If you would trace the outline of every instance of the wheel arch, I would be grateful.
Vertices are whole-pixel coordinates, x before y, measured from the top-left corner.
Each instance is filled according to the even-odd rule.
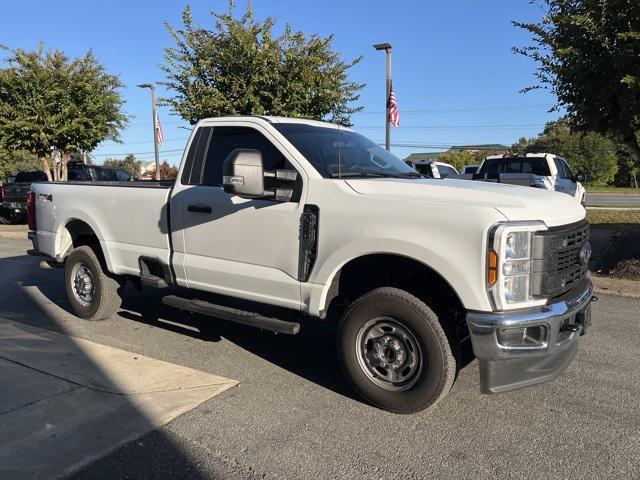
[[[435,268],[413,257],[393,252],[374,252],[357,256],[341,263],[325,286],[321,303],[320,317],[339,318],[349,303],[368,291],[381,287],[396,287],[408,292],[424,301],[437,313],[447,333],[451,338],[463,339],[467,334],[465,319],[466,310],[459,294],[447,279]]]
[[[102,247],[102,236],[99,230],[94,223],[85,219],[74,217],[60,223],[56,236],[56,256],[59,261],[66,259],[73,249],[83,245],[89,245],[96,249],[96,252],[102,255],[107,265],[107,267],[111,272],[111,260],[106,249]]]

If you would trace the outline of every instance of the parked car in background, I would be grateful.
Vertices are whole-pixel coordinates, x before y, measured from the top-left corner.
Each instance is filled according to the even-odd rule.
[[[421,174],[428,178],[446,178],[452,175],[457,175],[458,171],[451,165],[446,163],[433,160],[419,160],[415,161],[411,160],[407,160],[405,163]]]
[[[92,165],[88,165],[82,162],[70,162],[68,165],[68,181],[133,181],[134,177],[125,170],[121,168],[108,167]]]
[[[548,153],[529,153],[525,154],[513,154],[495,155],[486,157],[480,165],[476,173],[459,175],[454,178],[519,185],[534,187],[564,193],[573,197],[583,205],[585,204],[585,190],[582,184],[587,178],[584,174],[574,175],[567,163],[562,157]]]
[[[25,221],[26,215],[26,209],[27,195],[31,188],[32,181],[47,181],[47,176],[42,170],[29,170],[18,172],[13,182],[6,183],[0,187],[0,221],[3,223],[16,223]]]
[[[463,174],[472,174],[476,173],[479,166],[478,164],[474,165],[464,165],[460,173]]]
[[[19,171],[13,182],[8,182],[0,187],[0,223],[20,223],[26,221],[27,203],[27,195],[31,188],[32,182],[44,182],[48,180],[46,174],[40,170]],[[67,169],[69,181],[93,181],[126,182],[135,180],[127,171],[121,168],[117,168],[89,165],[79,162],[69,162]]]
[[[167,291],[161,302],[182,310],[286,334],[299,333],[301,313],[306,322],[335,322],[338,358],[348,382],[366,401],[393,412],[411,413],[432,406],[447,394],[458,374],[461,345],[470,339],[480,367],[480,390],[486,393],[498,393],[553,380],[573,361],[581,334],[589,328],[592,285],[587,273],[590,250],[585,208],[568,197],[537,189],[480,182],[427,179],[387,151],[353,130],[329,123],[292,118],[240,116],[204,119],[194,127],[175,182],[97,182],[35,183],[30,194],[29,227],[34,254],[49,256],[46,262],[64,266],[68,302],[78,318],[104,320],[119,310],[123,281],[157,289],[177,285],[186,289]],[[453,402],[448,409],[465,408]],[[332,364],[327,357],[319,365]]]

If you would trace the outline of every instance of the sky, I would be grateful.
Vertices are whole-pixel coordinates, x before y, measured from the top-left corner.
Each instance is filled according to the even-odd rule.
[[[391,130],[392,143],[417,145],[413,147],[392,147],[392,152],[404,159],[411,152],[444,151],[451,145],[495,143],[510,145],[523,136],[536,136],[548,121],[556,119],[559,113],[548,113],[556,100],[551,92],[540,89],[523,95],[519,90],[535,84],[535,62],[513,53],[512,47],[530,44],[528,33],[514,27],[510,21],[537,21],[543,12],[527,0],[420,0],[387,2],[359,0],[345,1],[253,0],[256,18],[275,17],[277,32],[288,22],[295,29],[324,36],[335,35],[333,47],[347,62],[362,54],[362,61],[351,70],[351,80],[366,84],[357,103],[365,109],[352,117],[354,128],[377,142],[384,143],[385,103],[385,54],[372,48],[373,43],[390,42],[393,47],[392,78],[400,112],[400,126]],[[110,73],[118,74],[124,84],[125,112],[131,117],[128,127],[121,133],[122,143],[104,142],[92,152],[97,164],[109,157],[120,158],[130,152],[149,163],[153,160],[153,139],[150,90],[135,87],[141,83],[160,82],[165,78],[157,65],[163,62],[164,49],[174,45],[164,22],[180,27],[182,11],[187,4],[191,5],[195,22],[205,28],[213,28],[214,20],[208,12],[227,10],[228,0],[157,0],[92,2],[88,1],[3,0],[0,10],[3,26],[0,32],[0,43],[12,48],[35,49],[42,40],[47,48],[62,50],[70,56],[81,56],[91,48]],[[187,124],[168,107],[159,107],[165,140],[161,148],[161,160],[178,163],[189,132]],[[246,9],[246,0],[236,0],[235,9],[239,15]],[[160,96],[170,96],[171,92],[158,87]]]

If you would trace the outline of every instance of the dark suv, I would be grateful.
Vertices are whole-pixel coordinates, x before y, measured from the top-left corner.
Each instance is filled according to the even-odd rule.
[[[23,222],[26,217],[26,207],[27,195],[31,188],[32,182],[47,181],[46,173],[39,170],[28,170],[17,173],[14,181],[0,186],[0,223],[6,223]],[[67,167],[69,181],[111,181],[116,182],[131,181],[135,179],[125,169],[90,165],[77,162],[70,162]]]

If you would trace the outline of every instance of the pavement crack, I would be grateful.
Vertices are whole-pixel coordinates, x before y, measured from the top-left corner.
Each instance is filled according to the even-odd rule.
[[[4,411],[0,411],[0,416],[3,416],[24,408],[41,403],[55,397],[69,393],[82,387],[77,385],[73,385],[68,388],[51,394],[45,397],[26,403],[14,408]]]

